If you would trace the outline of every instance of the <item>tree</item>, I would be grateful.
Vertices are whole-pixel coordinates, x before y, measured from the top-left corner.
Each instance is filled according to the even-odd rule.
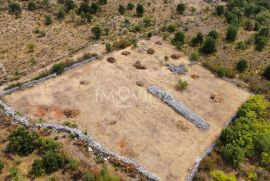
[[[121,4],[120,3],[119,8],[118,10],[121,15],[124,15],[125,13],[125,6]]]
[[[20,127],[13,131],[9,137],[9,144],[7,145],[7,149],[9,152],[13,152],[18,154],[21,155],[26,156],[30,154],[37,148],[40,146],[39,140],[40,140],[39,136],[36,132],[32,131],[28,131],[26,128],[22,127]]]
[[[203,43],[204,37],[202,33],[200,32],[195,36],[197,37],[192,38],[191,43],[192,46],[194,47],[198,45],[201,45]]]
[[[46,151],[43,157],[43,159],[42,161],[44,166],[45,172],[49,174],[63,168],[67,165],[68,161],[66,157],[62,154],[58,152],[52,151]]]
[[[177,9],[177,13],[182,15],[182,13],[183,15],[186,8],[186,5],[183,3],[179,3],[177,6],[176,11]]]
[[[127,6],[127,10],[131,10],[134,9],[134,4],[130,2],[129,2]]]
[[[246,60],[245,59],[241,59],[237,64],[237,66],[236,67],[239,72],[243,72],[248,68],[248,64]]]
[[[245,155],[243,149],[236,144],[230,144],[232,143],[225,145],[223,152],[222,150],[222,155],[225,161],[229,164],[235,167],[238,167],[240,163],[244,160]]]
[[[19,3],[11,1],[8,5],[9,13],[13,14],[17,16],[19,16],[21,13],[21,7]]]
[[[208,37],[206,41],[204,42],[203,46],[200,50],[202,53],[207,54],[212,54],[217,51],[216,47],[216,43],[215,39],[211,38],[213,37]]]
[[[217,31],[213,30],[214,31],[210,31],[208,34],[209,37],[211,37],[216,40],[217,38],[218,40],[219,35]]]
[[[139,4],[137,4],[136,10],[136,14],[138,17],[142,17],[144,13],[144,9],[143,5]]]
[[[36,5],[34,1],[32,0],[30,0],[28,4],[27,9],[30,11],[32,11],[36,9]]]
[[[227,29],[226,40],[231,42],[235,41],[238,33],[238,27],[234,25],[230,25],[232,26],[229,26],[228,31]]]
[[[218,5],[215,10],[217,15],[220,16],[224,14],[225,10],[224,6],[222,5]]]
[[[185,37],[184,33],[180,31],[180,32],[175,33],[175,35],[172,41],[173,44],[179,48],[183,45],[184,45],[185,41]]]
[[[265,69],[263,75],[266,79],[270,80],[270,63]]]
[[[96,26],[92,28],[91,31],[94,35],[96,40],[98,40],[100,37],[102,32],[100,27],[98,26]]]

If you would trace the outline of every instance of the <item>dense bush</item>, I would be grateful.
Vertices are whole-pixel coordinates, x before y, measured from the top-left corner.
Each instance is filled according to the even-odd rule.
[[[36,9],[37,8],[35,2],[32,0],[30,0],[28,3],[27,9],[30,11],[32,11]]]
[[[264,49],[267,44],[269,40],[269,28],[263,28],[256,34],[255,38],[256,50],[261,51]]]
[[[184,32],[180,32],[182,31],[175,33],[175,35],[172,41],[173,44],[178,48],[182,47],[185,43],[185,36]]]
[[[65,0],[64,3],[65,11],[68,12],[73,9],[76,8],[76,4],[75,4],[74,0]]]
[[[22,10],[21,11],[21,7],[19,3],[11,1],[8,5],[8,8],[10,13],[15,15],[18,16],[20,15]]]
[[[217,15],[219,16],[223,15],[225,11],[225,7],[222,5],[218,5],[215,10]]]
[[[64,73],[65,65],[66,64],[60,63],[56,63],[58,64],[54,64],[51,70],[52,73],[57,73],[55,74],[59,75],[63,73]]]
[[[170,24],[169,26],[168,24],[167,31],[171,33],[174,32],[175,32],[176,28],[177,27],[173,24]]]
[[[227,175],[227,173],[226,175],[223,171],[215,170],[210,172],[211,181],[237,181],[236,177],[232,174]]]
[[[78,14],[85,13],[89,13],[90,11],[90,7],[88,3],[83,1],[80,5],[78,9]]]
[[[183,90],[187,89],[188,85],[187,81],[180,79],[179,79],[177,83],[177,87],[179,90]]]
[[[186,5],[183,3],[179,3],[176,8],[178,14],[182,14],[180,15],[184,14],[184,13],[186,9]]]
[[[57,11],[57,14],[56,15],[59,20],[64,18],[65,16],[65,12],[66,14],[64,7],[62,6],[60,6]]]
[[[32,165],[31,174],[35,176],[35,177],[39,177],[44,175],[45,173],[44,167],[43,165],[43,161],[39,159],[38,159],[34,160],[34,161]]]
[[[248,63],[245,59],[242,59],[237,63],[237,67],[236,67],[239,72],[244,72],[248,67]]]
[[[44,167],[46,173],[49,174],[53,172],[60,170],[58,169],[62,169],[68,164],[68,160],[65,155],[62,154],[62,153],[49,150],[45,152],[42,160]]]
[[[119,8],[118,10],[121,15],[124,15],[125,13],[125,6],[121,4],[120,3]]]
[[[100,6],[96,3],[92,3],[89,8],[89,12],[92,14],[97,14],[98,12],[99,10],[100,12]]]
[[[52,24],[52,16],[49,15],[45,17],[45,23],[44,21],[45,25],[49,25]]]
[[[226,70],[222,67],[217,70],[217,75],[220,77],[225,77],[226,75]]]
[[[230,143],[226,145],[223,150],[222,155],[225,161],[233,166],[237,167],[244,159],[245,155],[243,149],[239,146],[236,144],[232,144]]]
[[[0,159],[0,174],[3,169],[4,167],[4,162]]]
[[[106,43],[105,47],[107,52],[111,52],[112,50],[112,45],[110,43]]]
[[[270,65],[268,65],[265,69],[263,75],[266,79],[270,80]]]
[[[92,28],[91,31],[93,34],[96,40],[98,40],[100,38],[102,31],[100,27],[101,26],[96,26]]]
[[[29,131],[25,128],[23,127],[19,127],[21,128],[18,128],[11,133],[9,137],[9,142],[7,146],[7,151],[15,153],[19,155],[23,155],[23,156],[31,154],[34,150],[40,146],[40,139],[38,135],[38,134],[33,131]]]
[[[138,17],[142,17],[144,13],[144,9],[143,5],[139,4],[137,4],[136,10],[136,14]]]
[[[211,37],[216,40],[217,38],[218,40],[219,34],[217,31],[213,30],[214,31],[210,31],[208,34],[209,37]]]
[[[217,47],[215,39],[211,38],[213,37],[208,37],[206,41],[204,42],[203,46],[200,50],[202,53],[207,54],[212,54],[216,52],[217,50],[216,45]]]
[[[232,26],[229,26],[228,31],[227,29],[226,40],[231,42],[235,41],[238,33],[238,27],[234,25],[230,25]]]
[[[197,61],[199,58],[199,54],[196,52],[192,52],[190,57],[191,61]]]
[[[193,38],[192,38],[191,42],[191,46],[195,47],[195,46],[203,44],[204,38],[203,34],[200,32]]]
[[[127,6],[127,10],[131,10],[134,9],[135,5],[133,3],[129,2]]]

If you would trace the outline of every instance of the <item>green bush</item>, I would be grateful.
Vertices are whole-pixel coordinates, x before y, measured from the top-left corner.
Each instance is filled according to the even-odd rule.
[[[182,14],[180,15],[184,14],[184,13],[186,9],[186,5],[183,3],[179,3],[176,8],[178,14]]]
[[[0,174],[3,169],[4,167],[4,162],[0,159]]]
[[[238,27],[233,25],[229,26],[229,27],[227,31],[226,38],[226,40],[231,42],[235,41],[238,33]]]
[[[236,177],[232,174],[226,175],[228,174],[226,174],[222,171],[216,170],[214,170],[210,172],[211,181],[237,181]]]
[[[253,31],[255,28],[255,21],[251,19],[247,19],[249,20],[246,20],[244,24],[244,28],[248,31]]]
[[[112,45],[110,43],[106,43],[105,48],[106,46],[106,51],[109,52],[113,51],[112,50]]]
[[[239,72],[244,72],[248,67],[248,63],[245,59],[241,59],[237,64],[237,66],[236,67]]]
[[[171,33],[174,32],[175,32],[176,28],[177,27],[173,24],[169,25],[168,24],[167,31]]]
[[[119,49],[123,49],[130,46],[135,43],[135,40],[130,39],[126,38],[122,39],[121,39],[115,42],[114,42],[113,46],[115,47],[113,48]]]
[[[222,155],[225,161],[229,164],[233,166],[238,167],[242,161],[243,161],[245,157],[245,153],[244,153],[243,149],[236,144],[230,144],[230,143],[225,146],[223,152],[222,150]]]
[[[75,4],[74,0],[65,0],[64,5],[66,13],[67,12],[69,12],[71,10],[76,8],[76,4]]]
[[[247,43],[246,43],[242,41],[241,41],[237,43],[236,48],[236,49],[243,50],[247,49],[248,47]]]
[[[152,19],[149,17],[144,17],[143,21],[143,25],[146,27],[150,27],[152,24]]]
[[[31,172],[30,172],[33,176],[38,177],[45,175],[45,171],[43,163],[43,161],[39,159],[38,159],[34,160],[34,161],[32,165]]]
[[[51,70],[52,73],[56,73],[58,75],[62,74],[63,72],[64,74],[65,64],[63,63],[56,63],[58,64],[54,64]]]
[[[198,61],[199,57],[199,54],[196,52],[192,52],[190,57],[191,61]]]
[[[77,128],[78,127],[77,124],[69,121],[66,121],[62,124],[71,128]]]
[[[59,20],[64,18],[65,16],[65,10],[63,6],[60,6],[57,11],[57,14],[56,15]]]
[[[98,12],[99,10],[100,12],[100,6],[98,4],[94,3],[92,3],[89,8],[89,12],[92,14],[97,14]]]
[[[107,4],[107,0],[99,0],[99,4],[102,5],[106,5]]]
[[[9,142],[7,146],[7,150],[10,152],[16,153],[16,154],[24,156],[31,154],[34,150],[40,146],[40,140],[39,136],[36,132],[32,131],[28,131],[26,128],[22,127],[21,127],[19,128],[18,128],[11,133],[9,137]]]
[[[131,10],[135,8],[133,7],[135,7],[133,3],[129,2],[127,6],[127,10]]]
[[[211,38],[213,37],[208,37],[206,41],[204,43],[201,49],[200,50],[202,53],[207,54],[212,54],[216,52],[217,50],[216,45],[217,47],[215,39]]]
[[[256,151],[260,153],[265,152],[269,152],[270,150],[270,133],[258,133],[254,139]]]
[[[263,75],[266,79],[270,80],[270,63],[265,69]]]
[[[218,5],[215,10],[217,15],[220,16],[224,14],[225,10],[224,6],[222,5]]]
[[[47,151],[52,151],[56,152],[60,150],[60,144],[57,142],[51,139],[49,139],[43,138],[45,139],[41,139],[40,144],[39,152],[43,154]]]
[[[17,16],[19,16],[21,13],[21,7],[19,3],[18,2],[14,2],[12,0],[8,5],[9,13],[13,14]]]
[[[204,38],[203,34],[200,32],[195,36],[197,37],[192,38],[191,43],[191,44],[194,48],[195,46],[203,44]]]
[[[225,77],[226,75],[226,70],[222,67],[217,70],[217,75],[220,77]]]
[[[92,28],[91,31],[94,35],[95,39],[98,40],[100,38],[102,31],[100,27],[101,26],[96,26]]]
[[[26,180],[23,176],[20,171],[16,166],[12,166],[9,170],[9,173],[10,181],[26,181]]]
[[[83,13],[88,14],[90,10],[90,7],[88,3],[83,1],[80,5],[77,12],[79,13],[77,14],[79,14]]]
[[[177,87],[179,90],[183,90],[187,89],[188,85],[187,81],[185,81],[181,79],[179,79],[177,83]]]
[[[121,15],[124,15],[126,10],[125,11],[125,6],[121,4],[120,3],[118,10]]]
[[[66,156],[61,153],[49,150],[50,151],[46,151],[43,157],[43,160],[42,160],[44,167],[46,173],[49,174],[64,168],[68,163]]]
[[[49,15],[45,17],[45,25],[49,25],[52,24],[52,17],[53,16]]]
[[[213,30],[214,31],[210,31],[208,34],[209,37],[211,37],[216,40],[217,38],[218,40],[219,34],[217,31]]]
[[[144,9],[143,5],[139,4],[137,4],[136,10],[136,14],[138,17],[142,17],[144,13]]]
[[[27,9],[30,11],[34,11],[36,9],[36,5],[34,1],[32,0],[30,0],[28,3]]]
[[[175,35],[172,41],[172,42],[176,47],[180,47],[184,45],[185,43],[185,36],[184,32],[178,32],[176,33],[175,34]]]

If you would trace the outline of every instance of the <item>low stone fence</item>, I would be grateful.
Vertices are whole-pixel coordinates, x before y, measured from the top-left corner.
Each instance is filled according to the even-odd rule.
[[[39,128],[47,128],[52,129],[56,131],[63,132],[71,134],[76,135],[79,140],[83,140],[87,142],[89,146],[92,149],[97,153],[102,155],[104,157],[113,157],[126,164],[133,164],[138,172],[147,178],[147,180],[152,181],[160,181],[160,178],[159,178],[145,169],[138,161],[122,156],[117,153],[114,152],[107,148],[97,141],[92,137],[88,135],[85,135],[82,131],[78,130],[80,129],[72,128],[58,124],[50,123],[31,123],[29,119],[29,118],[26,117],[17,113],[14,109],[7,105],[2,101],[0,99],[0,108],[2,108],[5,114],[13,118],[15,123],[17,123],[28,127]]]
[[[159,87],[154,85],[147,87],[148,92],[158,97],[163,101],[169,106],[172,108],[178,113],[184,117],[199,128],[200,129],[204,131],[207,131],[209,128],[209,126],[206,121],[195,113],[193,112],[182,103],[181,102],[174,99],[170,94]]]
[[[22,84],[23,85],[17,86],[7,90],[0,93],[0,97],[8,95],[17,91],[23,90],[34,86],[35,85],[42,83],[46,81],[54,78],[57,77],[56,73],[52,73],[52,74],[46,76],[39,79],[30,81]],[[95,60],[96,58],[97,57],[93,57],[89,58],[80,62],[73,64],[65,68],[65,72],[71,70],[71,69],[75,69],[81,66],[91,62]]]

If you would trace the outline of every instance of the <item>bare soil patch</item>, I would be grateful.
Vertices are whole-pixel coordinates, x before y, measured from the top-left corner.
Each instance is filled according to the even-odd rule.
[[[76,118],[79,128],[93,136],[113,150],[139,160],[146,168],[165,180],[173,181],[184,180],[198,156],[217,139],[221,130],[237,109],[251,94],[226,81],[218,78],[198,64],[190,65],[187,57],[182,57],[177,60],[169,59],[169,63],[177,65],[185,64],[189,72],[183,75],[172,73],[164,63],[164,57],[179,53],[175,48],[158,38],[153,38],[149,41],[142,41],[138,43],[138,48],[128,48],[124,51],[131,52],[129,56],[123,56],[121,51],[111,53],[100,61],[96,61],[81,68],[69,71],[59,77],[27,90],[21,91],[5,97],[6,101],[17,110],[31,117],[36,117],[33,107],[48,106],[56,106],[61,110],[69,109],[81,111]],[[209,131],[203,132],[175,112],[157,98],[148,93],[146,89],[149,85],[156,85],[162,87],[197,114],[204,118],[210,126]],[[178,91],[174,88],[179,79],[186,80],[189,84],[187,89],[183,91]],[[51,122],[64,122],[69,118],[43,115]],[[214,103],[210,97],[214,94],[220,94],[224,99],[221,103]],[[142,71],[132,67],[138,60],[148,68]],[[105,61],[108,56],[112,56],[118,61],[112,64]],[[155,55],[146,54],[149,48],[155,49]],[[138,86],[138,80],[142,81],[145,86]],[[199,79],[191,78],[194,73]],[[81,85],[82,80],[89,83]],[[162,45],[155,44],[158,40]]]

